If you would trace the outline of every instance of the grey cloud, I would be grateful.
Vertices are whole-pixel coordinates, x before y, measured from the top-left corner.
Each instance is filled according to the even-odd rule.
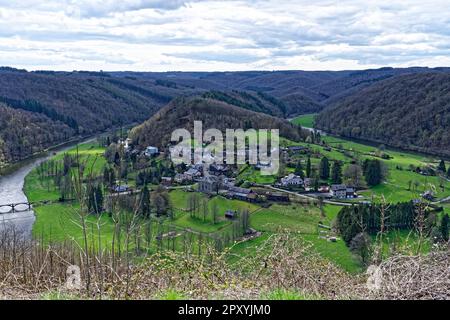
[[[238,1],[192,0],[127,0],[123,1],[103,0],[47,0],[25,0],[18,2],[0,0],[0,38],[32,42],[48,51],[59,43],[60,52],[53,53],[74,61],[90,59],[115,64],[145,64],[145,60],[139,57],[127,58],[114,54],[114,49],[104,57],[106,51],[102,46],[133,51],[135,46],[154,49],[161,60],[154,63],[181,68],[176,58],[189,60],[190,66],[222,63],[244,69],[260,66],[270,68],[272,62],[279,66],[294,60],[301,61],[311,59],[321,62],[330,62],[339,60],[354,61],[356,65],[382,65],[412,61],[430,61],[436,57],[449,56],[450,44],[450,18],[445,14],[448,10],[444,0],[436,0],[426,3],[416,0],[385,3],[343,0],[336,5],[328,0],[295,0],[242,0]],[[74,48],[80,42],[88,42],[91,51],[80,50],[79,54],[65,50],[64,45]],[[17,51],[33,51],[26,46],[18,46]],[[0,50],[9,52],[15,48],[9,46]],[[14,15],[15,11],[19,22]]]
[[[203,51],[201,52],[178,53],[170,54],[166,54],[166,56],[186,59],[204,61],[216,61],[221,62],[243,64],[248,63],[252,63],[261,59],[258,55],[248,53],[236,52],[219,52]]]

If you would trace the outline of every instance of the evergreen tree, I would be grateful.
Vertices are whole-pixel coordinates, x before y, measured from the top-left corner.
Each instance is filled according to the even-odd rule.
[[[115,173],[113,168],[106,166],[105,166],[103,174],[103,182],[105,186],[112,187],[114,184],[116,179],[115,177]]]
[[[240,216],[242,231],[243,235],[244,234],[248,231],[249,227],[249,214],[248,210],[244,210],[241,214]]]
[[[304,176],[303,167],[300,160],[297,163],[294,174],[297,175],[301,177],[303,180]]]
[[[331,176],[332,182],[334,184],[341,184],[342,182],[342,167],[340,162],[338,161],[336,161],[333,163]]]
[[[100,214],[103,209],[103,193],[100,186],[97,186],[93,185],[89,187],[86,203],[89,213]]]
[[[109,186],[110,186],[110,171],[108,167],[106,166],[105,165],[103,172],[103,181],[104,185]]]
[[[151,212],[150,197],[150,193],[148,188],[147,185],[145,185],[142,190],[141,195],[140,211],[143,216],[148,217],[149,217]]]
[[[114,155],[114,163],[116,166],[120,166],[121,161],[120,160],[120,156],[119,152],[116,151]]]
[[[316,193],[319,189],[319,177],[320,176],[316,175],[314,177],[314,191],[316,191]]]
[[[113,186],[116,182],[116,177],[114,168],[110,168],[110,186]]]
[[[364,163],[363,169],[364,171],[365,180],[369,186],[375,186],[381,183],[383,178],[381,163],[379,160],[375,159],[371,159],[371,160],[367,159]]]
[[[98,214],[102,212],[103,210],[103,206],[104,200],[102,188],[100,185],[97,185],[95,189],[95,212]]]
[[[447,171],[447,177],[450,178],[450,165]]]
[[[446,241],[446,243],[449,239],[449,225],[448,227],[449,221],[449,217],[447,213],[442,217],[440,228],[441,233],[442,237],[442,239]]]
[[[308,155],[306,167],[306,177],[310,178],[311,176],[311,159],[309,155]]]
[[[447,169],[446,171],[446,166],[444,160],[441,160],[438,166],[438,170],[444,173],[446,173]]]
[[[319,174],[321,179],[326,180],[330,177],[330,168],[329,161],[327,157],[323,157],[321,160],[319,168]]]
[[[122,160],[120,164],[120,177],[123,179],[127,179],[128,175],[128,162],[126,160]]]

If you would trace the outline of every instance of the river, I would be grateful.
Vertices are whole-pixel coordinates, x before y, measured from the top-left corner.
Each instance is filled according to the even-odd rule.
[[[27,198],[23,190],[24,182],[25,178],[31,170],[37,166],[49,157],[44,157],[36,159],[20,168],[16,171],[7,175],[0,177],[0,205],[16,203],[27,202]],[[32,228],[35,218],[33,211],[27,211],[11,213],[4,213],[10,211],[10,207],[2,207],[0,210],[0,231],[12,227],[23,235],[29,237],[31,234]]]
[[[0,175],[0,205],[28,202],[28,200],[23,190],[25,178],[33,169],[43,162],[54,156],[55,153],[61,153],[73,148],[74,144],[70,144],[53,151],[44,154],[40,157],[30,160],[24,161],[22,166],[21,166],[16,170],[3,176]],[[33,225],[35,220],[35,216],[33,210],[28,210],[20,212],[10,213],[11,209],[10,207],[0,207],[0,232],[10,228],[12,228],[22,236],[26,238],[31,238]],[[18,207],[18,210],[28,209],[23,205]],[[79,143],[84,143],[93,140],[92,138]]]

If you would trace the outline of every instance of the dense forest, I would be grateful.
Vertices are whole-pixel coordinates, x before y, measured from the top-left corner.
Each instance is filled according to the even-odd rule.
[[[54,121],[42,114],[38,114],[27,111],[14,109],[6,106],[0,102],[0,165],[11,161],[20,160],[26,154],[31,154],[62,141],[66,140],[74,134],[75,130],[64,123],[60,121]]]
[[[186,98],[182,97],[174,100],[143,124],[133,129],[131,134],[134,144],[138,145],[142,148],[151,145],[163,147],[169,143],[172,131],[179,128],[187,128],[192,134],[193,130],[194,120],[202,121],[204,131],[210,128],[215,128],[225,132],[225,129],[247,129],[251,128],[260,129],[280,129],[280,135],[297,141],[305,139],[308,134],[308,132],[284,120],[261,113],[248,110],[214,99],[202,97],[194,97]]]
[[[323,111],[316,119],[316,127],[346,137],[363,139],[396,147],[446,156],[450,156],[450,73],[426,73],[406,75],[383,81],[358,92]]]
[[[75,73],[27,72],[8,69],[2,69],[0,73],[0,101],[3,110],[0,114],[0,123],[4,123],[0,129],[2,133],[0,149],[4,162],[10,162],[20,160],[50,145],[62,142],[76,135],[89,135],[126,124],[139,123],[147,119],[175,96],[181,94],[175,89],[157,85],[152,81],[125,79],[113,79],[110,75],[90,73]]]
[[[279,118],[287,118],[306,113],[316,113],[333,104],[345,105],[357,98],[360,91],[368,87],[360,96],[363,101],[356,101],[366,104],[365,94],[372,93],[374,103],[380,99],[375,92],[384,90],[383,83],[388,79],[394,83],[404,74],[423,74],[431,71],[442,75],[449,74],[449,69],[408,68],[402,69],[386,68],[358,71],[284,71],[220,72],[171,72],[163,73],[141,72],[88,72],[80,71],[66,72],[40,71],[30,72],[7,67],[0,67],[0,103],[22,115],[27,115],[31,122],[28,127],[17,124],[16,131],[12,131],[2,138],[0,149],[4,163],[23,159],[49,143],[58,143],[76,135],[91,135],[114,127],[144,122],[175,98],[199,96],[229,105]],[[354,130],[345,124],[346,114],[339,127],[325,123],[330,114],[327,110],[319,119],[318,124],[335,132],[370,139],[404,147],[414,146],[423,151],[435,151],[448,145],[448,133],[444,132],[448,123],[447,113],[431,121],[426,113],[427,123],[424,128],[419,126],[409,133],[405,143],[388,139],[396,125],[380,129]],[[49,132],[45,142],[35,144],[32,149],[21,145],[20,129],[32,130],[37,137],[43,132]],[[440,109],[446,98],[430,95],[430,101]],[[402,94],[385,100],[402,105]],[[372,116],[363,120],[374,124],[381,120]],[[5,123],[8,113],[0,114],[0,120]],[[61,126],[65,129],[60,132],[49,129]],[[404,92],[400,83],[395,92]],[[435,93],[444,90],[441,84]],[[419,99],[421,95],[416,93],[413,99]],[[360,122],[369,129],[371,124]],[[433,122],[443,123],[434,127]],[[376,132],[383,132],[382,136],[377,136]],[[429,141],[433,147],[425,147]],[[338,120],[343,114],[337,113]],[[414,94],[411,89],[407,94]],[[369,109],[366,105],[362,110]]]

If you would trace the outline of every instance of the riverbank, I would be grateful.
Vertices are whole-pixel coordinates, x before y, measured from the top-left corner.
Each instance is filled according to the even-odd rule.
[[[0,164],[0,177],[13,173],[15,171],[39,158],[49,156],[49,152],[57,152],[64,148],[73,146],[77,144],[84,143],[96,138],[103,136],[116,131],[121,130],[127,131],[131,128],[137,125],[137,123],[133,123],[126,126],[120,127],[114,127],[99,133],[91,134],[82,136],[78,136],[68,140],[55,145],[49,147],[43,150],[18,161],[9,163],[5,165]]]
[[[78,143],[81,143],[90,139],[94,139],[97,135],[91,135],[89,136],[80,137],[78,138],[69,140],[52,146],[34,154],[23,159],[15,162],[9,163],[6,165],[0,167],[0,176],[4,176],[12,173],[16,171],[22,167],[27,165],[35,161],[35,160],[49,156],[51,152],[57,152],[64,148],[72,146]]]

